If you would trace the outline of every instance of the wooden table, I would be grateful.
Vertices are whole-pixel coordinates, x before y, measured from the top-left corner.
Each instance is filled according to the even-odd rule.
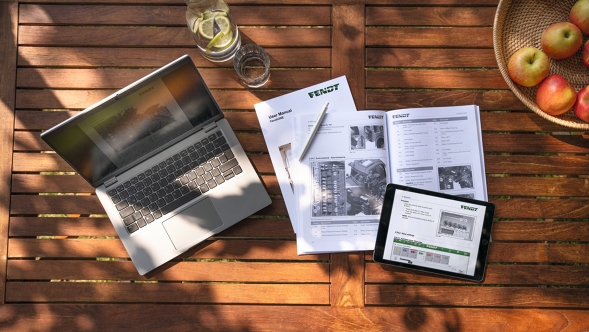
[[[0,2],[0,302],[0,330],[91,330],[175,328],[183,330],[353,330],[466,331],[481,330],[580,331],[589,329],[589,141],[584,134],[550,123],[526,109],[510,91],[498,71],[493,52],[492,27],[498,0],[376,0],[372,1],[308,0],[236,0],[229,2],[245,43],[254,42],[267,48],[273,67],[270,82],[258,91],[240,87],[231,63],[214,64],[201,57],[185,26],[185,4],[179,0],[88,1],[40,0]],[[346,74],[358,109],[392,109],[408,107],[478,104],[481,108],[488,190],[497,211],[486,281],[481,285],[383,267],[371,261],[371,252],[297,256],[295,239],[253,107],[254,103]],[[109,94],[187,52],[193,58],[274,199],[272,205],[192,250],[186,258],[175,260],[149,279],[139,277],[90,186],[41,141],[38,134]]]

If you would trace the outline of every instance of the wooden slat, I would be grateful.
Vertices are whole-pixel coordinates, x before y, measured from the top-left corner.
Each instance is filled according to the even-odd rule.
[[[543,118],[539,115],[529,110],[528,111],[518,112],[481,112],[481,126],[484,131],[495,131],[528,132],[565,132],[569,131],[562,126]]]
[[[537,222],[515,221],[495,221],[493,225],[492,236],[493,240],[506,241],[575,241],[589,242],[589,222],[584,221],[576,222]]]
[[[475,104],[480,106],[480,110],[527,110],[527,108],[512,92],[506,91],[487,91],[483,92],[465,91],[391,91],[369,90],[366,93],[367,102],[366,109],[372,109],[391,110],[405,108],[430,107],[465,105]]]
[[[346,75],[348,79],[348,83],[357,109],[364,109],[365,92],[364,67],[364,48],[365,38],[363,33],[364,25],[364,13],[365,7],[362,5],[339,5],[333,7],[334,24],[332,34],[333,43],[332,56],[332,62],[333,78]]]
[[[23,174],[15,174],[12,178],[13,184],[12,193],[94,193],[95,189],[79,175],[45,175]]]
[[[177,330],[194,330],[195,326],[203,330],[300,331],[343,331],[419,331],[423,330],[438,331],[476,331],[482,329],[496,331],[508,330],[523,331],[583,331],[589,329],[589,310],[522,309],[506,308],[502,309],[402,307],[372,307],[342,310],[323,306],[258,306],[236,305],[116,304],[20,304],[0,307],[0,319],[9,330],[44,330],[48,327],[61,331],[79,331],[85,329],[105,331],[142,328],[158,330],[169,329],[172,324]]]
[[[41,130],[48,129],[80,113],[82,111],[31,111],[24,110],[15,112],[15,129],[20,130]]]
[[[364,109],[365,93],[364,68],[364,36],[363,31],[365,24],[365,5],[349,5],[345,4],[333,6],[333,19],[334,23],[332,31],[333,45],[332,55],[333,77],[344,75],[352,79],[348,79],[352,95],[357,109]],[[341,308],[364,307],[364,255],[357,253],[335,253],[330,256],[331,260],[330,271],[330,302],[332,307]]]
[[[19,24],[48,25],[76,25],[80,24],[103,25],[143,25],[162,26],[179,25],[186,24],[184,15],[186,8],[179,6],[152,7],[144,6],[113,6],[97,5],[93,6],[87,5],[70,5],[66,7],[62,5],[41,5],[29,4],[20,6]]]
[[[575,199],[529,199],[525,198],[503,199],[492,199],[488,200],[496,205],[495,218],[502,218],[564,218],[568,219],[581,218],[585,219],[589,213],[589,208],[587,200]]]
[[[13,195],[11,198],[11,214],[29,215],[34,214],[105,214],[104,210],[96,196],[48,196],[26,195]],[[287,216],[287,211],[283,200],[274,198],[271,205],[257,212],[256,215]]]
[[[10,176],[12,168],[12,155],[14,120],[15,98],[16,64],[16,55],[17,49],[16,44],[18,29],[17,24],[18,6],[18,2],[0,2],[0,120],[0,162],[0,305],[4,304],[5,296],[5,278],[1,277],[5,275],[6,271],[7,240],[8,236],[7,230],[9,222],[10,196]]]
[[[589,159],[584,156],[545,156],[523,155],[490,155],[488,154],[484,156],[485,162],[485,168],[487,173],[504,174],[552,174],[568,175],[587,174],[589,167]]]
[[[391,305],[424,305],[473,307],[477,306],[498,307],[532,307],[541,308],[545,307],[558,308],[589,308],[589,290],[585,288],[539,288],[517,287],[460,287],[452,286],[448,287],[440,286],[399,286],[377,285],[366,285],[366,304]]]
[[[51,257],[56,258],[87,258],[104,257],[129,258],[128,254],[119,239],[34,239],[12,238],[9,242],[9,258]],[[316,255],[297,255],[296,248],[296,242],[292,241],[272,240],[207,240],[189,250],[185,257],[211,259],[297,260],[326,260],[330,257],[326,254]]]
[[[585,244],[556,244],[534,243],[499,243],[495,242],[491,244],[488,258],[489,262],[518,263],[589,263],[589,245]]]
[[[186,6],[165,6],[160,7],[148,6],[73,5],[65,6],[61,5],[24,5],[20,7],[19,24],[45,25],[54,24],[74,25],[78,24],[101,25],[141,25],[156,26],[187,25],[185,16]],[[237,6],[230,6],[232,16],[236,25],[330,25],[330,6]]]
[[[109,219],[105,218],[79,218],[37,217],[10,217],[9,236],[14,237],[51,236],[118,236]]]
[[[540,177],[518,177],[512,176],[510,177],[491,177],[487,178],[487,190],[489,195],[504,196],[549,196],[553,197],[564,196],[589,196],[589,179],[552,177],[554,178]]]
[[[14,237],[49,236],[118,236],[110,221],[105,218],[65,218],[53,217],[49,218],[45,217],[10,217],[9,236]],[[271,238],[280,239],[288,239],[293,240],[295,236],[289,219],[283,218],[279,219],[275,218],[246,218],[238,223],[215,236],[217,238],[256,238],[267,239]]]
[[[380,7],[368,6],[366,9],[366,26],[376,25],[419,26],[493,26],[496,8],[492,7],[460,7],[456,8],[446,7]]]
[[[463,48],[493,48],[492,27],[469,27],[447,28],[442,29],[425,27],[421,28],[407,28],[403,27],[393,28],[380,28],[366,27],[366,47],[376,46],[395,47],[442,47],[446,48],[450,47]]]
[[[334,253],[330,255],[330,302],[333,308],[351,308],[364,307],[364,277],[365,273],[364,254],[360,253]]]
[[[498,265],[492,264],[487,266],[484,282],[485,285],[570,285],[585,286],[589,285],[589,266],[535,265]],[[467,282],[456,279],[431,274],[421,273],[391,266],[387,266],[377,263],[366,263],[366,283],[419,284],[468,284]]]
[[[77,109],[83,109],[118,91],[116,90],[33,90],[17,89],[16,94],[16,109],[57,109],[62,108]],[[254,110],[254,104],[286,94],[287,91],[218,91],[211,91],[214,97],[221,109],[239,109]]]
[[[232,303],[279,304],[329,304],[329,286],[320,284],[283,284],[279,285],[263,284],[212,284],[190,283],[126,283],[56,282],[52,283],[42,282],[7,282],[6,297],[6,302],[52,302],[137,303],[155,302],[160,303]]]
[[[370,70],[366,72],[366,88],[401,88],[424,89],[435,89],[439,88],[456,89],[509,89],[501,73],[497,70]]]
[[[83,109],[103,99],[116,92],[117,90],[37,90],[31,90],[17,89],[16,94],[16,108],[19,109],[44,108],[55,109],[60,108]]]
[[[513,134],[501,135],[503,134],[493,134],[487,135],[483,134],[483,147],[485,152],[510,152],[515,153],[519,152],[532,153],[545,153],[549,152],[568,153],[585,153],[589,152],[589,138],[581,135],[553,135]]]
[[[442,49],[420,48],[366,48],[366,67],[407,67],[430,68],[498,68],[493,49]]]
[[[79,175],[47,175],[25,174],[15,174],[12,178],[12,193],[94,193],[95,189],[89,184]],[[269,194],[280,195],[281,193],[276,177],[271,175],[260,176],[262,181]]]
[[[483,134],[483,144],[485,152],[536,153],[589,153],[589,138],[579,135],[554,135],[514,134]],[[14,136],[14,151],[47,151],[52,150],[45,142],[41,140],[39,132],[16,132]],[[249,152],[267,152],[267,148],[262,134],[253,133],[249,134],[237,134],[237,138],[245,150]]]
[[[108,48],[104,47],[98,48],[70,47],[32,47],[20,46],[18,50],[18,66],[49,66],[72,67],[160,67],[185,54],[189,54],[198,68],[222,67],[227,68],[233,68],[233,63],[229,61],[219,63],[206,60],[195,47],[177,48]],[[271,59],[271,68],[279,68],[283,67],[292,68],[304,67],[321,68],[331,67],[331,53],[329,48],[268,48],[267,51]]]
[[[7,280],[31,280],[148,280],[171,281],[234,282],[294,283],[325,283],[329,281],[329,263],[291,263],[241,262],[180,262],[150,278],[139,275],[132,262],[128,261],[104,261],[42,260],[10,260],[8,264]]]
[[[92,69],[54,69],[32,68],[20,68],[17,73],[17,86],[23,88],[48,88],[81,89],[117,89],[122,88],[151,73],[152,69],[106,69],[102,70]],[[327,69],[319,70],[271,70],[270,79],[264,88],[269,89],[299,89],[325,81],[330,78],[331,71]],[[245,89],[235,71],[231,69],[206,69],[200,71],[208,87],[212,89]]]
[[[100,27],[82,26],[20,26],[18,41],[19,45],[31,45],[46,46],[50,45],[61,46],[122,46],[126,47],[135,46],[169,46],[191,47],[195,44],[188,29],[184,27],[122,27],[104,26]],[[241,28],[240,32],[243,44],[255,43],[265,47],[305,46],[312,47],[323,47],[330,46],[331,28],[290,28],[277,28],[262,29],[254,28]]]

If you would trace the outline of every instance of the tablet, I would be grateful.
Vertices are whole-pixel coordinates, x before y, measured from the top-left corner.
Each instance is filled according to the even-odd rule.
[[[386,191],[378,229],[374,254],[374,261],[386,264],[479,282],[483,280],[484,276],[495,207],[492,203],[393,184],[388,184]]]

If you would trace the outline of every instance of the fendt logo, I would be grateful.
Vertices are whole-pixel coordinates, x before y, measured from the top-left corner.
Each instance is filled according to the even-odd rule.
[[[329,93],[338,90],[339,83],[328,87],[310,92],[308,94],[310,98],[317,97],[321,96],[321,95]]]
[[[479,208],[472,207],[461,205],[461,208],[464,209],[472,211],[477,211],[478,209]]]

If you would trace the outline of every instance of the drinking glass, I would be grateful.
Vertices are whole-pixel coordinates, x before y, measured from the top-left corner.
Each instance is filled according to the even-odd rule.
[[[270,58],[266,51],[260,46],[256,44],[246,44],[239,48],[234,57],[234,68],[244,84],[249,87],[256,88],[263,86],[268,80],[270,76]]]

